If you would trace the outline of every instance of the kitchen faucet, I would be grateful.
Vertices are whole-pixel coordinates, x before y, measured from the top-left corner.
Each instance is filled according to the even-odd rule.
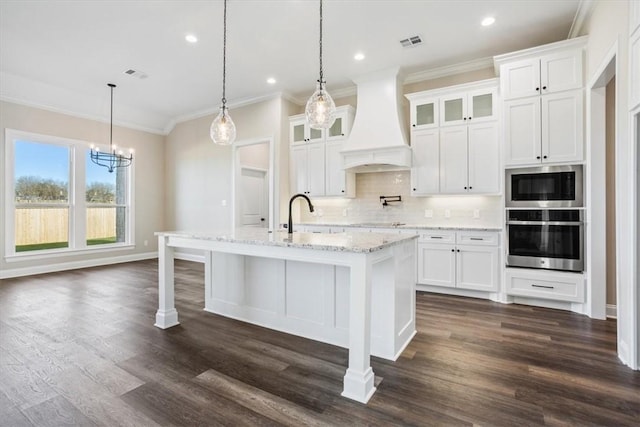
[[[288,221],[288,234],[292,234],[293,232],[292,221],[292,214],[291,216],[292,208],[292,204],[295,199],[299,197],[303,197],[307,201],[309,208],[310,212],[314,212],[314,208],[310,200],[306,195],[302,194],[295,194],[295,195],[291,197],[289,204]]]

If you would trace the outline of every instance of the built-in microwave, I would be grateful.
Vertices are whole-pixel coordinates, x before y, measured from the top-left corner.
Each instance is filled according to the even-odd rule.
[[[505,187],[507,207],[535,207],[542,208],[565,207],[583,207],[583,172],[582,165],[565,165],[561,166],[547,166],[513,169],[506,169]]]

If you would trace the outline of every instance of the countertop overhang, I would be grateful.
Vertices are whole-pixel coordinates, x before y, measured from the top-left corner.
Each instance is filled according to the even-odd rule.
[[[374,252],[418,237],[414,235],[358,232],[332,233],[316,233],[294,232],[291,236],[287,232],[277,231],[271,232],[262,228],[238,228],[233,230],[211,231],[173,231],[155,232],[156,236],[184,238],[264,246],[288,247],[328,251],[363,253]]]
[[[502,228],[498,227],[481,227],[459,226],[441,226],[418,224],[414,224],[395,222],[306,222],[298,224],[301,226],[345,227],[356,228],[370,228],[391,229],[414,230],[448,230],[471,231],[502,231]]]

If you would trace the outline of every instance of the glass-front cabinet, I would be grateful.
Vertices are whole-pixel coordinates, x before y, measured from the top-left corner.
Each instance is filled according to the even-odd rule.
[[[306,119],[304,115],[300,115],[300,116],[290,120],[290,144],[297,144],[309,142],[318,142],[324,140],[324,134],[323,130],[313,129],[308,126]]]
[[[419,98],[413,99],[409,98],[411,102],[410,121],[412,129],[424,129],[436,127],[438,126],[438,98]]]
[[[335,116],[335,120],[333,124],[326,132],[326,141],[339,140],[343,139],[347,137],[353,121],[354,111],[352,107],[338,107]]]
[[[494,88],[487,88],[473,91],[456,93],[440,97],[440,126],[456,125],[486,121],[496,119],[496,102],[497,90]]]

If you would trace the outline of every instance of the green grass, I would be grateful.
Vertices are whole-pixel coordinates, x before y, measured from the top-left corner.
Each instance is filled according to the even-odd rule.
[[[52,243],[47,243],[24,245],[16,245],[16,252],[22,252],[53,249],[64,248],[68,248],[68,242],[50,242]],[[112,236],[114,237],[110,237],[95,239],[87,239],[87,245],[89,246],[116,243],[116,236]]]
[[[101,238],[97,239],[88,239],[86,244],[90,246],[93,245],[109,244],[116,243],[116,236],[112,236],[112,237]]]
[[[16,252],[22,252],[40,250],[55,249],[60,248],[64,248],[68,247],[68,242],[54,242],[50,243],[35,244],[25,245],[16,245]]]

